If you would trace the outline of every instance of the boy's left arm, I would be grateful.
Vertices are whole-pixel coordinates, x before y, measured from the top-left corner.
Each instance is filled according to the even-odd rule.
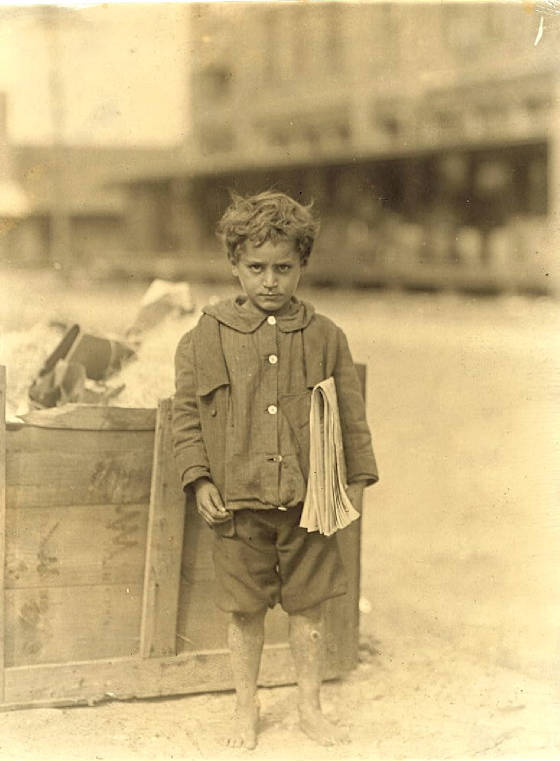
[[[357,510],[361,511],[363,488],[377,482],[379,476],[373,451],[370,430],[367,422],[365,404],[359,379],[346,338],[342,330],[338,329],[336,362],[333,374],[336,386],[347,472],[348,495]]]

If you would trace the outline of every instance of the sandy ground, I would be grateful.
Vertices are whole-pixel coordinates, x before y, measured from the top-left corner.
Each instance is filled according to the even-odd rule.
[[[509,576],[494,584],[482,606],[465,604],[475,592],[463,585],[464,600],[454,599],[445,583],[435,591],[434,578],[454,582],[464,569],[459,560],[473,560],[472,536],[481,544],[488,531],[488,516],[477,534],[465,533],[462,546],[449,544],[447,533],[456,541],[458,527],[436,509],[457,494],[464,515],[477,504],[501,504],[508,515],[522,515],[528,494],[538,493],[540,503],[550,499],[554,484],[547,474],[559,463],[550,447],[551,387],[558,369],[554,349],[560,317],[559,306],[546,300],[528,301],[514,297],[482,300],[452,296],[396,296],[383,293],[331,293],[318,290],[311,298],[346,328],[357,360],[368,363],[369,416],[375,431],[383,481],[368,493],[363,528],[362,592],[372,611],[362,616],[362,663],[353,673],[324,687],[325,709],[351,727],[352,743],[335,749],[316,748],[297,728],[293,686],[261,690],[263,725],[259,748],[250,755],[257,759],[499,759],[560,758],[558,663],[545,647],[535,653],[534,643],[543,629],[558,653],[557,623],[550,627],[543,611],[557,622],[557,598],[552,587],[539,597],[540,585],[514,594],[509,583],[519,587],[519,577]],[[21,710],[2,714],[0,761],[182,759],[234,758],[245,754],[221,746],[232,704],[231,692],[155,700],[108,703],[91,707]],[[0,306],[1,329],[27,328],[39,320],[76,318],[86,326],[119,332],[132,322],[143,285],[97,289],[81,282],[65,290],[50,276],[3,273]],[[487,449],[459,468],[449,460],[449,451],[478,447],[483,440]],[[479,556],[483,576],[504,560],[494,547]],[[518,623],[526,639],[509,640],[501,629]],[[530,537],[550,553],[557,551],[548,534]],[[498,490],[503,479],[514,479],[510,497],[505,500]],[[223,288],[196,289],[200,303]],[[529,429],[534,433],[519,443],[519,433]],[[485,636],[502,647],[483,647]],[[499,599],[511,594],[512,604],[504,607]],[[466,482],[476,482],[475,490],[460,490]],[[520,462],[526,463],[516,482],[514,476]],[[546,525],[558,526],[557,511]],[[431,517],[421,509],[434,504]],[[412,568],[411,547],[419,564]],[[421,533],[428,521],[430,535]],[[437,470],[443,457],[447,468]]]
[[[361,666],[344,679],[324,685],[324,708],[351,728],[351,744],[334,748],[317,747],[298,730],[293,687],[261,689],[262,731],[258,748],[252,752],[229,750],[222,745],[233,700],[232,693],[199,695],[177,698],[101,704],[94,707],[22,710],[3,714],[0,753],[1,761],[111,761],[227,759],[243,756],[261,760],[386,759],[556,759],[560,757],[559,693],[550,685],[525,677],[514,671],[492,666],[452,648],[448,643],[430,636],[407,638],[390,629],[381,641],[366,640]],[[377,631],[384,629],[379,619],[374,623]]]

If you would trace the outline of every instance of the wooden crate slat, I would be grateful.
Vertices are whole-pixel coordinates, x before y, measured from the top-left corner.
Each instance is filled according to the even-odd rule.
[[[159,403],[155,438],[147,545],[140,651],[144,658],[170,655],[176,652],[176,631],[181,569],[181,560],[185,519],[185,498],[176,469],[172,448],[172,437],[171,424],[172,406],[170,398]]]
[[[43,452],[47,449],[61,452],[76,451],[94,453],[101,451],[113,452],[146,449],[153,450],[154,430],[133,431],[109,430],[95,431],[45,428],[28,425],[19,425],[14,429],[10,429],[7,444],[8,456],[12,452],[22,451],[27,452]]]
[[[117,505],[63,506],[8,509],[6,513],[6,544],[5,585],[7,589],[37,587],[57,587],[83,585],[123,584],[130,583],[143,584],[148,508],[147,503],[127,503]]]
[[[26,424],[44,428],[98,431],[105,430],[118,431],[153,431],[155,427],[156,415],[156,410],[147,408],[122,408],[111,406],[72,404],[67,404],[61,407],[42,410],[33,410],[21,416]]]
[[[179,651],[195,651],[206,649],[222,649],[227,647],[227,640],[226,636],[228,615],[217,608],[213,598],[213,585],[212,580],[205,580],[192,583],[181,582],[179,611],[177,623],[177,646]]]
[[[184,540],[182,551],[181,572],[183,580],[191,582],[206,579],[211,583],[214,578],[214,566],[212,553],[213,549],[213,531],[199,515],[193,499],[189,496],[186,503]]]
[[[178,606],[177,635],[178,639],[177,646],[180,651],[195,651],[199,649],[227,648],[226,635],[227,615],[218,609],[214,601],[214,593],[213,532],[199,515],[193,499],[189,498],[186,505],[185,528],[182,556],[180,596]]]
[[[151,447],[118,451],[103,450],[93,453],[69,446],[65,451],[46,447],[42,452],[13,451],[8,453],[6,462],[7,474],[7,503],[9,507],[56,506],[78,504],[129,503],[148,502],[149,498],[152,451]]]
[[[6,617],[5,626],[5,664],[11,666],[44,663],[56,663],[63,664],[69,661],[132,655],[138,652],[142,591],[142,585],[117,585],[5,590]]]
[[[359,634],[359,607],[360,581],[360,545],[361,519],[352,523],[342,531],[338,532],[337,538],[347,578],[348,587],[345,595],[327,601],[324,606],[324,613],[326,624],[326,637],[327,657],[339,663],[344,671],[348,671],[358,666]]]
[[[162,658],[126,658],[48,665],[13,667],[6,670],[6,703],[9,707],[39,701],[43,704],[57,703],[90,702],[111,698],[153,697],[162,695],[183,694],[231,689],[233,685],[228,651],[224,649],[197,652]],[[279,645],[265,645],[258,684],[265,686],[294,683],[294,670],[288,645],[284,643]],[[331,667],[326,674],[326,678],[334,678],[341,673]]]
[[[344,565],[347,578],[348,586],[346,595],[327,601],[324,608],[324,613],[327,624],[327,649],[328,657],[339,664],[344,671],[348,671],[358,666],[359,650],[359,607],[361,564],[361,542],[362,518],[350,524],[343,531],[337,532],[337,541]],[[355,364],[364,400],[366,396],[367,367],[363,364]]]

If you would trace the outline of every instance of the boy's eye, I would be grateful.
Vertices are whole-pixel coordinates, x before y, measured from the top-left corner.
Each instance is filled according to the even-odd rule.
[[[291,265],[287,264],[282,264],[277,266],[277,268],[280,273],[284,273],[288,272],[291,268]]]
[[[256,273],[261,272],[262,268],[262,266],[258,264],[249,264],[248,266],[251,271]]]

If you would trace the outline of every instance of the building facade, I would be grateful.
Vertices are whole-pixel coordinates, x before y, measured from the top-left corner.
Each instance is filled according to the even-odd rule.
[[[194,150],[206,159],[220,156],[246,163],[269,163],[384,155],[451,144],[501,140],[505,130],[512,141],[541,135],[548,115],[548,79],[558,67],[554,49],[559,36],[544,35],[539,47],[534,45],[537,17],[516,4],[330,3],[277,4],[209,3],[194,5],[191,12],[191,86]]]
[[[151,242],[159,250],[166,229],[152,222],[158,210],[151,195],[146,190],[147,201],[136,196],[132,200],[121,183],[132,173],[145,172],[164,158],[167,162],[173,155],[173,150],[94,146],[13,145],[0,139],[0,264],[12,266],[53,266],[58,269],[79,269],[104,272],[113,258],[117,260],[124,248],[144,247]],[[168,247],[177,249],[178,240],[168,240]]]
[[[336,280],[343,272],[357,282],[408,278],[420,285],[469,271],[476,282],[520,280],[546,290],[558,214],[558,50],[560,19],[547,15],[544,33],[538,38],[540,16],[536,9],[513,3],[225,3],[192,4],[190,21],[191,133],[183,164],[150,179],[151,183],[172,180],[165,202],[183,248],[192,258],[202,251],[212,261],[214,248],[213,224],[225,206],[230,188],[251,193],[271,185],[313,201],[325,222],[318,246],[323,255],[321,269],[327,280]]]

